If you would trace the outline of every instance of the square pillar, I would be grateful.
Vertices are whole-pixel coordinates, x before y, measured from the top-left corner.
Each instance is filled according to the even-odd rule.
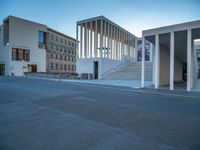
[[[92,45],[93,41],[92,30],[92,20],[90,23],[90,47],[89,52],[90,50],[89,57],[90,58],[92,58]]]
[[[192,60],[191,58],[192,54],[192,47],[191,49],[192,45],[191,32],[191,31],[190,27],[187,31],[187,91],[191,91],[192,87]]]
[[[82,33],[83,31],[83,27],[81,23],[80,28],[80,58],[82,58],[83,48],[83,37]]]
[[[157,33],[155,36],[155,89],[158,89],[159,87],[160,73],[160,55],[159,40],[159,36]]]
[[[142,37],[142,59],[141,68],[142,66],[141,73],[141,88],[144,88],[145,84],[145,37]]]
[[[174,32],[171,32],[170,35],[170,90],[173,90],[174,88]]]

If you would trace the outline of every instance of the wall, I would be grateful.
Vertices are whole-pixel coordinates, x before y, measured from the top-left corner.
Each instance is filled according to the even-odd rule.
[[[9,41],[11,46],[14,47],[21,48],[25,48],[30,50],[30,60],[29,64],[36,64],[37,66],[37,71],[40,72],[46,72],[46,50],[44,49],[39,49],[38,46],[38,31],[42,31],[45,32],[47,31],[47,27],[44,25],[36,23],[22,19],[10,16],[9,15],[10,23],[10,37]],[[28,65],[27,64],[26,62],[20,62],[16,63],[16,60],[9,65],[13,65],[9,67],[19,68],[16,70],[15,76],[16,75],[22,75],[23,71],[23,69],[18,69],[21,68],[23,68],[24,65]],[[9,55],[10,60],[11,58],[11,51]]]
[[[170,53],[169,49],[166,48],[161,45],[160,46],[160,83],[158,84],[162,85],[166,85],[169,84],[170,74]]]
[[[77,72],[78,74],[85,73],[93,73],[93,63],[94,61],[98,61],[99,75],[97,76],[102,77],[100,76],[109,70],[116,67],[122,63],[123,61],[118,60],[114,60],[106,58],[86,58],[82,59],[78,59],[77,62]],[[102,65],[102,70],[101,68]]]

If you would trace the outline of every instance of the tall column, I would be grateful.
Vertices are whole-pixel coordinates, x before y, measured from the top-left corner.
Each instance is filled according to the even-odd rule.
[[[190,27],[187,31],[187,91],[191,91],[192,87],[192,67],[191,69],[192,65],[192,61],[191,58],[192,54],[191,50],[192,52],[191,46],[192,46],[191,31],[191,30]]]
[[[104,57],[106,57],[106,21],[104,21]]]
[[[83,48],[83,38],[82,35],[83,37],[82,32],[83,32],[82,27],[83,29],[82,23],[80,26],[80,58],[82,58]]]
[[[113,30],[114,34],[113,39],[114,44],[113,47],[113,58],[116,59],[116,37],[115,26],[113,26]]]
[[[118,61],[118,54],[119,50],[118,45],[118,38],[119,40],[118,33],[118,28],[116,28],[116,58]]]
[[[100,31],[100,67],[99,65],[100,69],[99,74],[99,79],[102,79],[102,72],[103,74],[102,70],[103,72],[102,67],[102,57],[103,43],[103,20],[102,18],[101,18],[100,22],[101,20],[100,26],[101,24]]]
[[[155,89],[158,89],[159,87],[159,81],[160,79],[159,80],[160,76],[159,78],[160,74],[160,56],[159,41],[159,36],[160,35],[156,34],[155,39]]]
[[[128,58],[130,58],[130,35],[128,33]]]
[[[137,42],[137,38],[135,38],[135,44],[134,57],[134,61],[137,61],[137,49],[138,43]]]
[[[107,38],[107,58],[110,58],[110,25],[108,21],[108,31],[107,35],[108,33]]]
[[[84,35],[85,33],[85,37],[84,41],[85,39],[84,52],[84,58],[87,58],[87,54],[88,44],[88,38],[87,25],[87,21],[85,24],[85,30]]]
[[[111,31],[109,32],[111,32],[110,37],[110,41],[111,39],[110,44],[110,56],[112,60],[113,58],[113,36],[112,38],[113,32],[113,25],[111,23],[110,27]]]
[[[98,37],[97,24],[97,19],[95,22],[95,26],[94,39],[94,56],[96,59],[97,55],[98,41],[97,35]]]
[[[173,90],[174,88],[174,32],[171,32],[170,35],[170,90]]]
[[[92,30],[92,20],[90,23],[90,54],[89,58],[92,58],[92,45],[93,41]]]
[[[76,54],[78,58],[80,58],[79,54],[80,56],[80,52],[78,48],[78,36],[79,32],[78,23],[76,25]]]
[[[142,62],[141,66],[142,64],[141,75],[141,88],[144,88],[145,84],[145,38],[143,35],[142,40]]]

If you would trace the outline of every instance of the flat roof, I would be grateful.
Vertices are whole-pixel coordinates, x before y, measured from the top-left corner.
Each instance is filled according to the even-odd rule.
[[[94,17],[82,20],[78,21],[77,20],[77,24],[81,25],[79,24],[91,21],[98,20],[102,19],[107,21],[108,22],[109,22],[115,26],[126,32],[135,37],[137,38],[139,37],[137,37],[133,34],[128,31],[120,26],[109,19],[105,17],[103,15],[95,17]]]
[[[148,35],[146,36],[150,35],[148,36],[152,35],[166,33],[173,32],[177,31],[186,30],[189,28],[193,29],[196,28],[200,28],[200,20],[198,20],[194,21],[188,22],[177,24],[166,26],[155,28],[142,31],[142,32],[144,36]]]

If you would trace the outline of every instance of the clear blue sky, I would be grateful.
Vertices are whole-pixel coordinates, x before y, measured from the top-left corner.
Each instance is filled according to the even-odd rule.
[[[76,21],[96,16],[103,15],[121,26],[131,32],[137,36],[141,36],[143,30],[162,26],[185,22],[189,21],[200,20],[200,0],[0,0],[0,18],[1,22],[6,17],[9,15],[20,17],[30,20],[45,24],[50,27],[66,34],[70,36],[75,37],[76,33]]]

